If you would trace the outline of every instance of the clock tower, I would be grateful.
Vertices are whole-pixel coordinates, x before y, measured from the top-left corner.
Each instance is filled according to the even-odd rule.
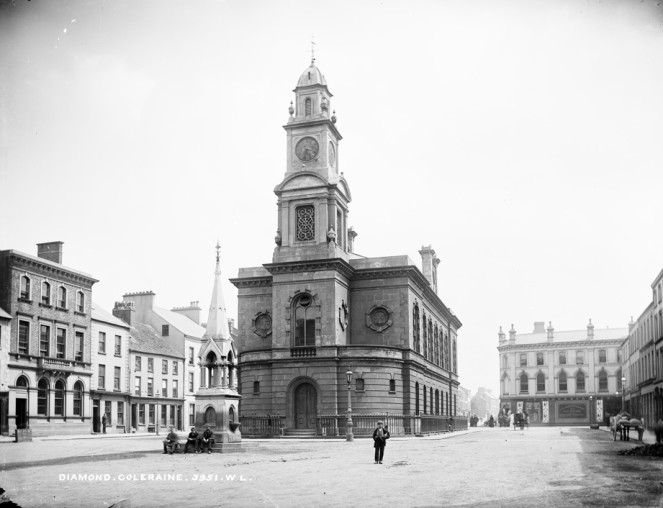
[[[351,200],[349,188],[342,173],[338,172],[338,158],[339,143],[342,138],[336,126],[336,117],[331,107],[332,95],[327,86],[326,80],[312,59],[308,68],[302,73],[294,90],[295,98],[289,109],[290,117],[284,128],[287,134],[286,172],[282,181],[274,190],[278,198],[278,220],[275,249],[273,259],[274,263],[329,258],[348,259],[347,224],[348,205]]]

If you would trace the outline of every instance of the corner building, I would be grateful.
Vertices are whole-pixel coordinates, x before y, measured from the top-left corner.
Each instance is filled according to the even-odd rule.
[[[278,228],[272,262],[259,267],[243,268],[232,282],[238,289],[238,340],[242,415],[280,415],[286,428],[313,432],[321,416],[345,414],[348,408],[347,371],[353,371],[351,390],[353,415],[383,413],[395,415],[456,415],[458,386],[457,333],[462,324],[437,295],[437,267],[440,262],[431,246],[422,248],[422,271],[406,256],[367,258],[354,253],[355,231],[347,226],[351,195],[349,185],[339,167],[339,145],[342,138],[330,103],[332,96],[323,75],[313,62],[299,77],[285,130],[287,135],[286,173],[274,191],[277,197]]]

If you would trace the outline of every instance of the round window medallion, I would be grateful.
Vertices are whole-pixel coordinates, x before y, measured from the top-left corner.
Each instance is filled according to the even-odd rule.
[[[253,321],[253,332],[259,336],[264,338],[271,334],[272,330],[272,319],[270,313],[266,311],[256,315]]]
[[[366,325],[371,329],[377,332],[381,332],[392,326],[392,318],[391,320],[392,313],[385,305],[374,305],[366,314]]]
[[[388,313],[385,308],[377,308],[372,311],[370,315],[371,321],[374,325],[378,326],[382,326],[386,324],[389,318]]]

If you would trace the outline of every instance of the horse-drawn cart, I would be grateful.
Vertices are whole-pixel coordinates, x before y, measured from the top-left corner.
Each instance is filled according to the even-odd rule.
[[[633,418],[632,419],[628,413],[621,413],[610,418],[610,426],[613,437],[613,441],[616,441],[617,435],[619,435],[621,440],[630,441],[630,430],[636,430],[638,434],[638,440],[642,441],[644,431],[644,427],[642,423],[639,419]]]

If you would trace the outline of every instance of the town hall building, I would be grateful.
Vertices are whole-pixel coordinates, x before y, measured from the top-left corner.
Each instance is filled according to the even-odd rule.
[[[236,343],[239,356],[241,415],[280,415],[286,429],[315,430],[317,420],[324,415],[344,415],[349,407],[347,372],[351,371],[351,405],[353,414],[434,415],[454,416],[457,410],[458,376],[457,344],[460,321],[437,295],[437,267],[440,261],[431,247],[421,247],[422,270],[407,256],[367,258],[354,252],[355,231],[348,225],[349,204],[352,198],[348,182],[339,168],[339,146],[342,138],[330,103],[332,98],[325,79],[313,60],[298,81],[285,130],[287,149],[285,176],[276,187],[278,224],[272,261],[258,267],[242,268],[232,282],[238,289],[238,335]]]

